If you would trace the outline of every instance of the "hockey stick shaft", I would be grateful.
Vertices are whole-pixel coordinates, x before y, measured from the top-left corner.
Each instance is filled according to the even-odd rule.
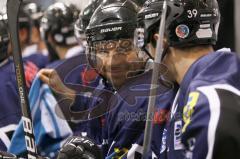
[[[35,139],[33,131],[33,125],[32,121],[31,114],[28,97],[26,89],[25,76],[24,72],[20,45],[19,41],[18,28],[18,13],[20,8],[21,2],[21,0],[8,0],[7,2],[7,6],[8,24],[11,40],[12,45],[13,61],[14,59],[15,70],[17,82],[18,90],[20,101],[22,113],[23,127],[25,135],[25,141],[28,153],[28,159],[33,159],[37,158],[37,153],[35,145]]]
[[[152,139],[153,121],[154,109],[156,101],[157,93],[157,89],[154,89],[159,83],[160,68],[159,67],[162,59],[163,53],[163,42],[165,26],[165,21],[167,9],[167,5],[166,0],[165,0],[163,6],[163,11],[161,17],[159,31],[159,38],[157,42],[156,56],[154,60],[154,64],[153,69],[151,84],[149,100],[148,105],[147,115],[144,135],[143,152],[143,159],[147,159],[151,144]]]

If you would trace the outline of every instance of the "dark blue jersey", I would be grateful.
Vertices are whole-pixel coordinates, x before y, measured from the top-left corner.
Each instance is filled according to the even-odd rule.
[[[140,157],[142,153],[142,148],[145,124],[149,95],[151,71],[149,71],[129,80],[117,91],[112,88],[110,84],[103,82],[102,88],[100,84],[97,89],[93,93],[93,97],[96,97],[89,106],[90,112],[87,116],[89,120],[87,123],[87,135],[96,142],[101,145],[104,152],[104,157],[112,158],[113,157],[117,158],[123,155],[129,158]],[[157,158],[160,153],[161,137],[165,123],[167,119],[169,109],[175,95],[174,87],[171,84],[170,88],[165,86],[161,83],[158,88],[157,100],[154,115],[153,114],[154,125],[153,140],[149,157]]]
[[[123,87],[118,90],[118,94],[109,100],[110,104],[109,112],[107,116],[103,134],[105,145],[107,142],[108,149],[106,153],[108,157],[118,157],[122,156],[124,158],[140,158],[142,157],[144,133],[146,116],[148,105],[150,84],[152,72],[148,71],[128,81]],[[169,110],[171,106],[176,91],[175,90],[174,85],[165,86],[163,82],[160,82],[157,89],[157,96],[154,114],[152,114],[153,125],[154,123],[153,129],[152,140],[150,148],[149,158],[158,158],[160,153],[161,145],[161,139],[164,129],[165,124],[167,119]]]
[[[37,53],[33,54],[23,58],[25,60],[33,62],[38,68],[42,68],[46,67],[47,64],[48,66],[49,61],[48,57],[43,55],[40,53]]]
[[[167,126],[167,132],[165,136],[167,139],[163,147],[162,158],[175,159],[209,159],[232,158],[239,158],[240,139],[239,135],[240,131],[239,121],[240,111],[240,61],[236,54],[224,52],[214,52],[200,58],[190,67],[181,83],[179,91],[171,110],[171,118]]]
[[[52,90],[37,77],[34,81],[33,85],[31,88],[29,95],[31,111],[33,119],[33,123],[35,134],[36,144],[38,151],[41,155],[50,157],[51,158],[55,158],[59,150],[67,137],[77,133],[82,126],[83,125],[76,122],[68,122],[71,118],[65,119],[69,116],[62,116],[68,111],[69,113],[70,103],[61,103],[66,98],[62,98],[62,94],[67,92],[56,92]],[[85,63],[82,64],[81,62],[80,56],[76,56],[76,57],[64,60],[55,61],[45,67],[51,68],[55,68],[57,72],[61,79],[67,87],[74,89],[79,86],[82,86],[82,76],[83,72],[87,72],[88,70]],[[25,144],[23,132],[22,122],[20,122],[13,136],[9,151],[20,156],[25,157],[27,151],[25,146],[21,146]],[[57,110],[59,106],[64,106],[61,108],[67,108],[66,111],[62,111],[63,113],[59,114]],[[95,84],[93,81],[93,83],[89,81],[90,84]]]
[[[66,107],[70,115],[70,119],[75,121],[82,120],[86,122],[79,122],[74,129],[74,134],[78,134],[82,132],[86,132],[88,136],[99,144],[102,144],[103,148],[108,155],[114,154],[116,158],[120,153],[113,154],[117,149],[126,151],[129,156],[141,156],[145,122],[149,91],[151,72],[147,72],[127,82],[121,89],[116,92],[108,83],[102,82],[98,83],[97,89],[91,85],[93,89],[89,98],[81,95],[77,96],[75,104],[76,111],[80,111],[87,110],[86,113],[81,114],[82,119],[77,118],[74,113],[69,112],[69,107]],[[150,156],[157,157],[160,151],[161,137],[163,130],[164,124],[167,118],[168,111],[175,91],[171,89],[170,90],[161,84],[159,88],[157,102],[154,117],[154,123],[153,145],[151,148],[151,152]],[[71,73],[63,69],[64,64],[60,65],[56,68],[60,74],[66,72]],[[71,68],[72,66],[78,58],[73,58],[73,61],[67,66]],[[133,115],[134,116],[127,119],[124,117],[124,113]],[[80,85],[71,85],[76,88]],[[123,118],[122,121],[117,119]]]
[[[0,82],[0,89],[1,87],[0,95],[2,99],[1,98],[0,105],[1,112],[0,115],[0,134],[1,132],[0,139],[0,149],[6,151],[6,147],[10,145],[10,141],[12,134],[16,128],[16,126],[19,121],[21,117],[21,109],[19,101],[19,99],[17,91],[17,86],[15,74],[14,67],[13,63],[9,61],[5,61],[8,63],[6,63],[0,67],[0,77],[1,75]]]
[[[91,98],[88,99],[86,109],[88,109],[87,113],[82,115],[86,121],[83,125],[80,130],[86,132],[87,136],[94,140],[97,144],[101,145],[104,152],[104,157],[119,157],[123,153],[130,158],[140,157],[142,153],[142,148],[146,116],[148,101],[151,71],[149,71],[127,81],[117,92],[110,84],[103,81],[99,83],[98,87],[93,92]],[[170,107],[176,92],[172,84],[170,88],[160,84],[158,88],[157,100],[154,114],[153,115],[154,125],[153,140],[149,157],[157,158],[160,153],[161,138]],[[81,98],[79,98],[79,103],[81,103]]]
[[[35,53],[23,58],[25,73],[26,84],[29,89],[30,89],[31,84],[35,77],[38,71],[43,68],[47,66],[49,62],[48,57],[43,55],[39,53]]]
[[[16,78],[13,60],[10,58],[2,62],[0,68],[0,89],[1,87],[0,95],[2,98],[0,102],[0,111],[1,109],[0,118],[0,149],[6,151],[6,149],[10,144],[10,140],[15,129],[22,116],[20,103],[19,102],[19,95],[18,97]],[[37,73],[38,70],[46,65],[47,61],[46,59],[41,56],[35,55],[37,56],[32,56],[28,58],[24,58],[23,61],[25,71],[26,83],[28,88],[30,88],[32,82]]]

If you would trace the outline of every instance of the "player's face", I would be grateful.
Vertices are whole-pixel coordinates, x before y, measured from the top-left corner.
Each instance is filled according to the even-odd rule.
[[[139,58],[138,59],[137,53],[135,49],[133,44],[133,40],[129,39],[122,39],[120,40],[115,40],[103,41],[95,43],[94,46],[96,50],[97,64],[97,68],[100,74],[104,76],[106,78],[112,83],[114,87],[118,88],[122,86],[128,79],[137,73],[136,70],[143,68],[143,64]]]
[[[178,63],[181,58],[181,56],[179,57],[180,56],[176,56],[176,54],[172,51],[173,50],[169,48],[166,54],[163,59],[162,63],[168,68],[168,72],[167,76],[168,76],[167,78],[172,81],[175,82],[176,82],[177,79],[176,79],[178,75],[178,72],[176,70],[176,63]],[[184,64],[181,64],[182,68]]]

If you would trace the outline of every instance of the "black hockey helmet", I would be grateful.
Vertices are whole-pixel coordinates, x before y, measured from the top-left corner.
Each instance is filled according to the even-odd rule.
[[[8,47],[9,41],[8,28],[7,23],[6,14],[2,14],[1,12],[0,17],[0,62],[1,62],[7,58],[8,56]]]
[[[21,3],[19,10],[18,17],[18,22],[20,31],[22,29],[26,29],[27,31],[27,40],[26,38],[25,43],[29,44],[31,41],[31,29],[32,25],[30,15],[26,12],[25,7],[28,3],[29,2],[25,2]]]
[[[24,12],[28,15],[29,15],[31,23],[31,25],[35,25],[35,26],[39,27],[40,20],[43,15],[43,12],[40,6],[36,3],[27,3],[23,8]]]
[[[201,45],[212,45],[216,44],[219,24],[220,22],[220,16],[218,4],[217,0],[167,0],[167,6],[168,6],[166,22],[166,30],[165,30],[169,44],[169,46],[182,47]]]
[[[76,20],[77,20],[81,11],[77,6],[71,3],[66,5],[72,10],[73,14],[74,23]]]
[[[76,39],[74,35],[74,21],[73,12],[68,6],[63,3],[59,2],[58,2],[49,6],[46,11],[45,11],[41,20],[40,26],[40,30],[42,38],[43,38],[47,43],[48,39],[49,34],[57,45],[62,45],[67,46],[74,45],[77,43]]]
[[[59,2],[58,2],[49,6],[45,12],[44,13],[40,23],[40,28],[41,38],[44,40],[48,50],[50,57],[50,61],[54,61],[59,59],[59,56],[53,44],[49,42],[48,37],[50,36],[55,44],[57,45],[66,46],[72,46],[78,43],[74,35],[74,19],[73,12],[68,6],[63,3]]]
[[[97,42],[112,40],[125,39],[133,39],[134,37],[134,31],[137,25],[137,13],[140,9],[138,5],[132,1],[130,0],[106,0],[108,1],[103,1],[100,7],[98,7],[92,16],[88,26],[86,29],[86,33],[88,45],[89,48],[87,52],[89,61],[91,65],[95,66],[96,64],[96,55],[95,51],[97,46],[95,46]],[[128,45],[128,43],[124,43],[121,45]]]
[[[23,2],[23,4],[22,2],[19,9],[18,18],[19,28],[22,29],[20,28],[25,28],[29,30],[30,30],[31,26],[31,20],[30,15],[26,12],[25,8],[28,3],[27,2]]]
[[[103,1],[101,0],[92,0],[92,2],[85,8],[84,9],[82,12],[79,16],[75,24],[75,35],[80,42],[84,39],[86,39],[85,32],[86,29],[93,14],[96,9],[100,4]]]
[[[29,44],[30,42],[31,44],[31,35],[32,27],[35,26],[39,27],[39,22],[42,15],[42,11],[41,11],[39,6],[35,3],[31,3],[31,1],[26,0],[21,3],[18,16],[19,28],[22,29],[26,29],[28,33],[27,38],[25,42]]]
[[[154,40],[152,40],[154,33],[158,32],[161,16],[161,9],[163,6],[163,0],[147,0],[144,4],[141,10],[139,11],[138,16],[138,26],[135,32],[135,41],[137,46],[147,52],[148,52],[145,47],[146,47],[147,44]],[[150,52],[149,55],[150,57]]]
[[[104,1],[100,7],[95,11],[86,30],[87,38],[88,38],[88,42],[100,41],[105,40],[111,40],[121,38],[133,38],[133,32],[136,27],[137,23],[137,13],[139,9],[139,8],[136,4],[129,0],[117,0],[119,1],[111,0],[107,0],[109,1]]]

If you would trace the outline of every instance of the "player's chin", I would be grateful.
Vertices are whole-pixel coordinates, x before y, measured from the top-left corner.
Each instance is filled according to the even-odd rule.
[[[106,72],[106,75],[108,79],[112,79],[117,80],[125,79],[127,75],[126,71],[127,72],[128,71],[122,70],[118,70],[120,71],[110,71]]]
[[[113,76],[109,78],[111,79],[110,80],[112,84],[115,88],[120,88],[123,84],[124,86],[124,83],[128,80],[125,78],[122,77],[124,76]]]

